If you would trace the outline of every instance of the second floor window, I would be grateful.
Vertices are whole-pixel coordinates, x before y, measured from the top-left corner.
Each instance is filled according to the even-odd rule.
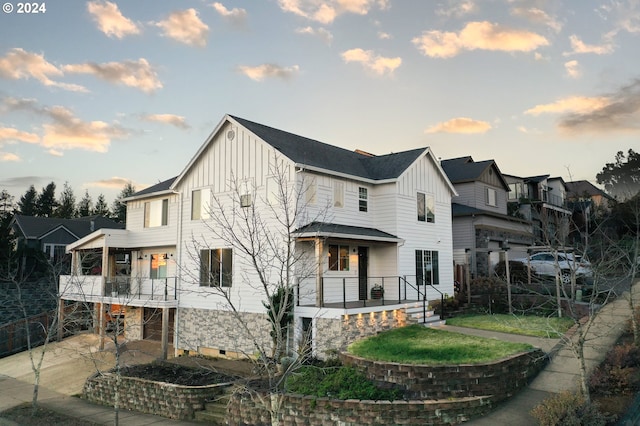
[[[191,214],[191,219],[194,220],[206,219],[209,217],[210,193],[210,189],[200,189],[192,191]]]
[[[418,192],[417,195],[417,217],[418,221],[431,223],[435,222],[434,201],[433,196]]]
[[[160,200],[157,200],[144,203],[144,227],[146,228],[164,226],[168,225],[168,199],[164,199]]]
[[[213,287],[232,287],[232,250],[227,248],[223,249],[206,249],[200,251],[200,286]]]
[[[492,188],[486,187],[485,190],[485,201],[487,205],[492,206],[497,206],[497,192],[496,190]]]
[[[333,184],[333,198],[334,204],[333,202],[334,207],[339,208],[345,207],[344,206],[344,183],[341,181],[334,181]]]
[[[364,187],[359,187],[359,211],[362,212],[367,212],[368,210],[368,189]]]

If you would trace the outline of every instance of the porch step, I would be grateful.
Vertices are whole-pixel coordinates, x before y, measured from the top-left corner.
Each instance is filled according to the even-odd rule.
[[[406,308],[407,320],[412,323],[422,324],[428,327],[434,327],[443,325],[447,322],[445,320],[441,320],[439,316],[435,314],[433,310],[427,310],[425,315],[422,304],[417,304],[417,305]]]

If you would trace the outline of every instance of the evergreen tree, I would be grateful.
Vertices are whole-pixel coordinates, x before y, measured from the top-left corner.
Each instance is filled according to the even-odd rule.
[[[82,217],[89,216],[93,214],[93,204],[92,199],[87,189],[82,199],[79,201],[77,211],[78,216]]]
[[[119,201],[124,198],[128,197],[132,195],[136,192],[135,188],[131,182],[128,182],[118,196],[114,202],[112,209],[113,219],[120,223],[126,223],[126,203]]]
[[[55,211],[55,215],[56,217],[68,219],[76,217],[76,198],[71,187],[68,182],[65,182],[60,198],[58,202],[58,206]]]
[[[619,201],[623,201],[631,198],[640,192],[640,152],[636,152],[632,149],[629,149],[626,156],[623,151],[617,152],[614,162],[606,164],[596,176],[597,182],[605,187],[606,191]]]
[[[95,206],[93,210],[93,214],[102,216],[106,217],[110,217],[110,212],[104,196],[101,192],[98,197]]]
[[[55,212],[58,205],[55,196],[55,192],[56,186],[54,182],[50,182],[47,186],[43,188],[41,193],[38,196],[36,203],[36,216],[43,217],[53,217]]]
[[[13,251],[13,242],[14,238],[10,230],[9,225],[13,217],[14,205],[14,197],[9,194],[5,189],[0,192],[0,277],[3,273],[3,269],[8,268],[7,264]]]
[[[20,214],[28,216],[37,216],[37,203],[38,195],[34,185],[31,185],[25,193],[20,199],[18,203],[18,210]]]
[[[3,189],[0,193],[0,218],[4,218],[6,215],[10,214],[14,211],[15,207],[14,202],[14,197],[10,195],[8,191]]]

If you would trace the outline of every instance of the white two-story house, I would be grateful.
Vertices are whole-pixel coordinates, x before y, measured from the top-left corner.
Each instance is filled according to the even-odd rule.
[[[294,214],[296,225],[286,231],[293,241],[291,255],[306,261],[292,265],[294,302],[292,344],[304,334],[310,336],[315,355],[323,356],[327,350],[343,350],[352,340],[411,322],[409,310],[454,291],[451,210],[451,199],[457,193],[428,147],[378,156],[360,151],[350,151],[230,115],[223,118],[180,175],[133,195],[127,201],[127,225],[125,230],[100,230],[68,247],[75,259],[73,274],[60,281],[64,300],[90,301],[100,306],[99,313],[108,305],[118,305],[125,316],[125,335],[134,340],[159,335],[166,346],[173,343],[176,353],[198,353],[215,356],[238,356],[255,354],[253,338],[238,324],[239,319],[268,343],[270,330],[261,283],[278,286],[278,262],[257,271],[254,260],[227,237],[232,230],[246,238],[242,220],[259,215],[261,223],[254,230],[267,233],[286,250],[286,239],[274,238],[286,214]],[[296,204],[280,214],[272,208],[283,188],[294,188]]]

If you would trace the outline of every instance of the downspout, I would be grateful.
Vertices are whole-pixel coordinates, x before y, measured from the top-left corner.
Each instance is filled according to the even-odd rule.
[[[183,197],[183,192],[178,192],[179,200],[178,219],[176,241],[176,274],[175,291],[176,304],[174,320],[174,334],[173,338],[174,350],[174,356],[178,357],[178,347],[177,343],[179,335],[179,327],[180,321],[179,317],[180,313],[179,306],[179,300],[181,280],[181,270],[183,250],[182,249],[183,221],[182,222],[184,208]]]

